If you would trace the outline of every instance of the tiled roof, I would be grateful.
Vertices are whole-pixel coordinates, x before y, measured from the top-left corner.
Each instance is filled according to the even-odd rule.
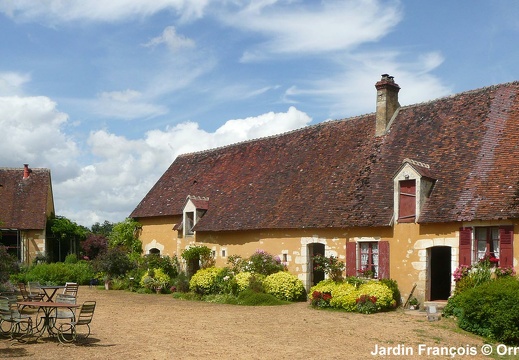
[[[45,229],[46,225],[48,204],[53,204],[53,200],[48,198],[52,195],[50,170],[46,169],[32,169],[28,178],[24,179],[24,169],[4,168],[0,168],[0,228],[28,230]]]
[[[519,108],[519,82],[514,82],[485,88],[402,108],[385,136],[375,137],[375,113],[348,119],[321,123],[288,133],[211,150],[179,156],[130,215],[136,218],[181,214],[186,197],[191,193],[209,198],[209,209],[195,228],[200,231],[288,228],[312,228],[390,225],[393,213],[393,177],[405,158],[430,165],[427,171],[436,181],[430,197],[423,206],[419,220],[423,223],[499,219],[519,217]]]

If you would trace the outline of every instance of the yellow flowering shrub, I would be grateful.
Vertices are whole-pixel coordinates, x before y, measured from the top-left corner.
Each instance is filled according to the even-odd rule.
[[[291,301],[295,301],[300,300],[303,296],[305,292],[304,286],[301,280],[299,280],[296,276],[291,274],[287,272],[281,271],[267,276],[263,282],[263,285],[265,289],[265,292],[273,295],[277,298],[283,300]]]
[[[379,310],[391,308],[391,307],[395,306],[395,301],[393,298],[393,294],[392,290],[385,285],[379,282],[375,281],[370,281],[361,285],[358,290],[360,294],[372,296],[376,297],[376,304]]]
[[[220,274],[224,269],[222,268],[210,267],[204,269],[198,270],[192,277],[189,283],[189,287],[191,291],[195,292],[202,295],[214,293],[215,288],[217,285],[217,279]]]
[[[355,286],[350,284],[346,282],[336,283],[331,292],[332,297],[330,301],[330,306],[337,308],[341,308],[350,311],[355,311],[356,303],[356,299],[358,298],[359,294]]]
[[[236,274],[235,278],[237,285],[239,293],[240,292],[248,288],[249,286],[250,280],[252,276],[252,273],[248,272],[243,272]]]

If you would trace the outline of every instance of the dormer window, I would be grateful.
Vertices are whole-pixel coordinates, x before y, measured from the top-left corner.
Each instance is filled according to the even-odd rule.
[[[403,180],[399,182],[399,193],[398,222],[414,222],[416,218],[416,180]]]
[[[419,221],[420,212],[431,193],[435,182],[428,164],[409,159],[405,159],[402,165],[394,177],[394,219],[399,223],[413,223]]]
[[[208,208],[208,198],[192,196],[188,196],[184,207],[182,225],[178,229],[183,231],[183,236],[191,236],[195,235],[194,227],[197,223],[203,216],[206,212]]]

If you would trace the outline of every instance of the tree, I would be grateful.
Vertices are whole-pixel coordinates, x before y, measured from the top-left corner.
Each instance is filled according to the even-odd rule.
[[[138,237],[138,231],[142,228],[141,224],[134,220],[135,219],[127,218],[122,222],[113,225],[113,229],[109,237],[109,247],[116,247],[121,246],[125,248],[129,251],[133,253],[137,253],[140,255],[142,252],[142,244]]]
[[[76,254],[78,249],[78,245],[81,240],[85,239],[88,229],[70,220],[63,216],[57,216],[49,220],[50,231],[58,241],[58,261],[62,261],[63,255],[70,253]]]
[[[91,233],[87,235],[86,240],[81,243],[81,247],[83,251],[83,254],[91,260],[95,259],[99,254],[106,251],[108,247],[108,241],[107,237],[101,234]]]
[[[108,237],[112,231],[114,226],[114,224],[106,220],[101,224],[98,222],[94,223],[91,227],[91,232],[97,235],[102,235],[108,238]]]
[[[126,251],[121,247],[113,247],[108,249],[102,253],[93,261],[93,267],[96,272],[100,272],[104,273],[106,282],[116,277],[122,276],[132,269],[134,268],[134,263],[130,259]]]

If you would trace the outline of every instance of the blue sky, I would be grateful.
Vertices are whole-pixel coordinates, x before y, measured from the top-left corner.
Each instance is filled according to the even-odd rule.
[[[288,131],[331,119],[339,119],[375,112],[375,84],[383,73],[389,73],[401,87],[400,104],[407,105],[495,84],[519,80],[519,3],[513,0],[415,1],[352,0],[348,1],[248,0],[119,0],[105,1],[83,0],[0,0],[0,126],[4,135],[0,147],[0,167],[21,167],[27,162],[32,168],[51,168],[56,212],[86,226],[106,220],[119,222],[129,214],[178,155]]]

